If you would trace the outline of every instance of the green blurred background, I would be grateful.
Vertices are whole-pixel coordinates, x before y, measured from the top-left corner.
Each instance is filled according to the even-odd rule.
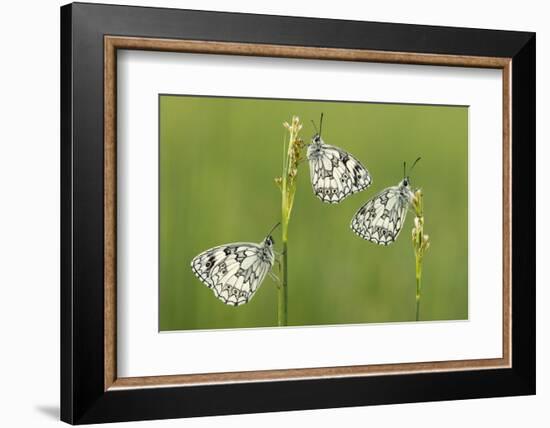
[[[420,320],[466,320],[468,311],[468,107],[205,97],[160,95],[160,330],[212,329],[275,326],[277,322],[277,292],[275,283],[267,276],[251,302],[239,307],[226,306],[194,276],[190,267],[191,259],[204,250],[222,244],[239,241],[260,242],[271,227],[280,220],[281,194],[273,179],[281,175],[283,139],[288,137],[282,123],[297,114],[304,123],[302,138],[308,142],[314,133],[311,119],[318,123],[321,112],[325,114],[322,135],[325,142],[347,150],[361,160],[373,177],[373,182],[367,190],[351,196],[338,205],[323,204],[312,194],[307,161],[300,165],[295,203],[289,228],[289,262],[288,321],[292,326],[329,324],[415,321],[415,265],[411,239],[413,216],[410,211],[398,240],[393,245],[382,247],[361,239],[351,232],[349,223],[356,210],[376,193],[402,180],[403,163],[422,157],[411,176],[413,186],[423,188],[425,205],[425,233],[430,234],[431,246],[425,258]],[[275,234],[276,248],[280,248],[280,227]]]

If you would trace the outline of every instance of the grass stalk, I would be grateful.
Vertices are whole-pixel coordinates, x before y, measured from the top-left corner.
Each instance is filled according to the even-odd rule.
[[[288,290],[287,247],[287,242],[283,240],[282,247],[283,245],[283,250],[281,258],[281,269],[282,273],[281,278],[281,283],[278,288],[278,326],[284,326],[288,325]]]
[[[298,137],[302,126],[298,117],[294,116],[290,124],[286,122],[283,124],[289,133],[288,144],[284,140],[283,147],[283,167],[282,176],[275,179],[281,191],[281,211],[282,251],[280,262],[281,278],[278,287],[278,300],[277,318],[279,327],[288,325],[288,233],[289,223],[294,201],[294,197],[296,190],[296,183],[298,166],[304,155],[303,151],[304,147],[303,141]]]
[[[418,256],[416,256],[416,315],[415,320],[419,322],[420,314],[420,308],[421,288],[421,284],[422,266]]]
[[[412,232],[412,240],[415,257],[415,268],[416,290],[416,313],[415,320],[420,321],[420,308],[422,285],[422,274],[423,260],[425,253],[428,249],[430,244],[428,235],[424,233],[424,221],[423,198],[422,191],[419,189],[413,194],[412,205],[415,212],[414,226]]]

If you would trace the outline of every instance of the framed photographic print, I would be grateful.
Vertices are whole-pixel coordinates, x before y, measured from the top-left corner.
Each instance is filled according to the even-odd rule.
[[[73,3],[61,8],[61,149],[62,163],[61,420],[75,424],[529,394],[535,394],[535,35],[531,33]]]

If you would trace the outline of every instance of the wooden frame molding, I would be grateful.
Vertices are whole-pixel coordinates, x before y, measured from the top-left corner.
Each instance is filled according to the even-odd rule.
[[[104,358],[104,390],[151,387],[184,386],[211,384],[323,378],[355,377],[385,374],[389,375],[411,373],[506,368],[511,367],[512,327],[511,311],[512,263],[512,163],[511,121],[512,107],[512,63],[511,58],[447,55],[359,50],[243,43],[105,36],[104,41]],[[503,251],[502,259],[503,267],[503,358],[413,363],[257,371],[121,378],[117,378],[116,355],[117,332],[116,311],[116,190],[117,186],[116,155],[116,107],[117,49],[123,49],[213,54],[372,62],[488,68],[502,69],[503,91]]]

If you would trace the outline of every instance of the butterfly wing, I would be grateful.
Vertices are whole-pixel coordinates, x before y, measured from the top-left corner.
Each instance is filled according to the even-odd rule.
[[[310,174],[313,190],[315,194],[321,201],[329,203],[338,203],[350,195],[366,189],[371,183],[371,178],[369,173],[365,167],[352,155],[339,148],[325,144],[323,144],[317,156],[313,157],[309,159],[310,167]]]
[[[398,186],[388,188],[372,198],[357,211],[352,220],[351,224],[351,228],[357,235],[366,240],[382,245],[388,245],[394,242],[397,238],[401,230],[406,217],[409,205],[409,201]]]
[[[192,270],[199,279],[214,292],[215,296],[226,304],[237,306],[248,302],[253,296],[274,264],[272,258],[267,259],[263,254],[265,250],[263,246],[255,243],[232,243],[207,250],[194,258],[191,263]]]

